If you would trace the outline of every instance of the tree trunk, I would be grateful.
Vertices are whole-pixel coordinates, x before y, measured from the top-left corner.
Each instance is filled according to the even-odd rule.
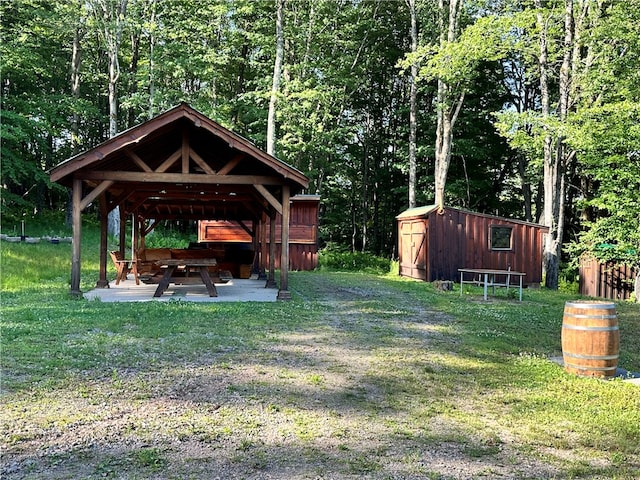
[[[411,66],[410,87],[410,106],[409,125],[410,129],[409,136],[409,179],[408,192],[409,196],[408,203],[409,208],[414,208],[416,205],[416,164],[417,120],[417,86],[416,84],[418,72],[418,67],[414,62]],[[418,37],[416,6],[415,0],[406,0],[410,10],[411,24],[410,32],[411,42],[411,52],[415,53],[417,49]]]
[[[545,274],[545,287],[557,290],[559,282],[559,275],[564,228],[565,169],[568,152],[563,136],[557,135],[554,149],[552,132],[548,131],[544,141],[544,223],[549,229],[544,246],[543,265],[543,270]],[[558,116],[560,121],[566,121],[570,99],[571,79],[571,60],[574,28],[573,21],[573,0],[565,0],[565,31],[563,60],[559,75],[559,99]],[[537,15],[537,19],[540,32],[540,48],[539,61],[542,114],[545,118],[550,116],[547,25],[543,13],[539,11]],[[536,7],[540,10],[541,6],[540,0],[536,0]]]
[[[129,66],[130,81],[128,94],[132,97],[136,95],[138,90],[137,78],[138,67],[140,56],[140,49],[141,35],[140,31],[134,31],[131,36],[131,60]],[[137,108],[128,108],[127,123],[127,128],[132,128],[135,124]]]
[[[435,187],[435,202],[441,209],[444,205],[444,193],[449,166],[453,141],[453,130],[464,101],[464,92],[453,92],[447,82],[439,78],[437,84],[437,117],[435,151],[435,169],[434,173]],[[439,14],[440,46],[444,47],[446,43],[454,42],[457,38],[459,17],[465,0],[449,0],[448,5],[445,5],[445,0],[439,0]]]
[[[71,91],[74,101],[78,100],[80,96],[80,83],[81,53],[81,47],[82,27],[79,25],[75,28],[72,49],[71,72]],[[74,109],[71,121],[71,144],[72,154],[75,155],[79,152],[80,145],[79,132],[79,116],[75,107]]]
[[[271,94],[269,106],[267,125],[267,153],[271,155],[275,155],[276,133],[276,106],[282,68],[284,53],[283,13],[285,0],[277,0],[276,28],[276,52],[274,64],[273,76]]]
[[[148,80],[149,84],[148,91],[149,89],[149,98],[148,119],[154,118],[155,112],[154,100],[155,94],[155,84],[154,69],[155,65],[154,61],[155,43],[155,28],[151,28],[149,35],[149,67],[148,65],[149,72],[149,76]],[[150,24],[155,26],[156,8],[156,0],[152,0],[150,5],[151,13]]]
[[[104,22],[104,39],[106,46],[109,61],[108,74],[109,72],[108,87],[109,119],[109,137],[112,138],[116,136],[118,132],[118,110],[117,83],[120,76],[119,54],[122,35],[126,13],[128,0],[121,0],[117,5],[109,4],[103,0],[97,0],[101,8],[101,13],[94,5],[94,13],[97,17],[101,14],[102,18],[98,18],[99,21]],[[117,207],[109,213],[109,233],[114,236],[118,234],[120,230],[120,219],[119,208]]]

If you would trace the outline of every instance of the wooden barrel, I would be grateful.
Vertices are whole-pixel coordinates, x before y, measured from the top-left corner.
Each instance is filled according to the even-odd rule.
[[[565,370],[581,376],[610,377],[615,375],[618,362],[620,340],[618,323],[614,303],[592,301],[579,302],[565,302],[561,339]]]

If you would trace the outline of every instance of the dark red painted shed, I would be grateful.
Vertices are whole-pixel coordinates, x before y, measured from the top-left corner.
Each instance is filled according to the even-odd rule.
[[[510,270],[526,273],[525,284],[541,284],[544,235],[548,232],[548,228],[538,224],[468,211],[449,207],[439,208],[436,204],[407,210],[396,217],[398,222],[398,246],[400,269],[400,275],[427,281],[443,280],[458,281],[460,268]]]

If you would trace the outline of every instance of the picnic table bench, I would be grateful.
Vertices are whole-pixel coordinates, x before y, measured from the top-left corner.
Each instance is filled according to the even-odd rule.
[[[508,290],[510,286],[519,287],[519,301],[522,301],[523,278],[526,273],[511,270],[485,269],[470,269],[464,268],[458,270],[460,273],[460,293],[462,296],[463,290],[463,284],[470,284],[483,285],[484,300],[487,300],[488,292],[488,288],[492,287],[492,293],[495,294],[495,287],[504,287]],[[518,277],[519,284],[511,284],[511,277]],[[472,280],[465,279],[465,275],[474,275]],[[499,281],[501,279],[504,281]]]

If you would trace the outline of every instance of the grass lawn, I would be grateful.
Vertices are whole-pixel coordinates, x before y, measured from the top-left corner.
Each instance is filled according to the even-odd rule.
[[[293,301],[272,303],[168,303],[115,304],[69,299],[70,244],[10,244],[2,242],[2,366],[2,463],[0,475],[3,479],[151,478],[164,479],[267,479],[370,479],[573,478],[640,479],[640,387],[618,379],[609,381],[571,376],[549,358],[561,356],[560,335],[564,302],[577,296],[542,290],[526,290],[522,304],[502,293],[485,303],[479,289],[438,293],[430,285],[393,276],[318,272],[293,272],[289,278]],[[640,306],[619,302],[616,306],[621,332],[620,367],[640,373]],[[98,252],[95,232],[88,232],[83,243],[82,290],[93,288],[98,276]]]

